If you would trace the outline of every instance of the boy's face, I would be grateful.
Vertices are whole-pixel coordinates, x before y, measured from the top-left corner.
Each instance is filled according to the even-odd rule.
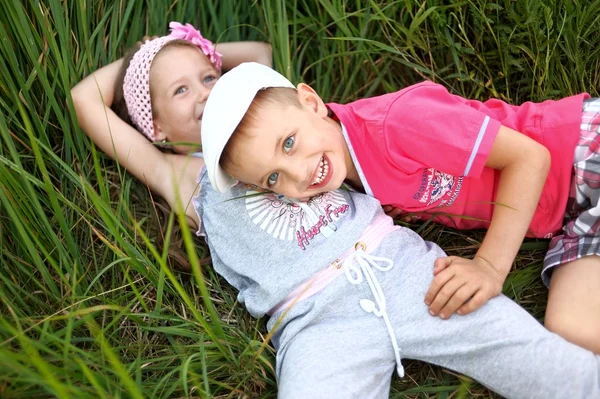
[[[338,123],[327,117],[327,109],[319,97],[309,86],[301,85],[297,88],[301,107],[287,104],[276,104],[267,101],[259,107],[251,127],[237,136],[231,148],[232,156],[236,161],[226,172],[236,179],[268,189],[291,198],[307,199],[320,193],[338,189],[344,181],[349,167],[354,167],[345,141]]]

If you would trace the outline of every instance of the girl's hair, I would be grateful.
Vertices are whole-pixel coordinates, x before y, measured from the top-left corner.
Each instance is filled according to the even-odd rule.
[[[283,87],[272,87],[258,91],[244,116],[236,128],[228,142],[224,148],[219,162],[221,167],[227,172],[231,170],[234,166],[242,166],[236,160],[234,156],[235,148],[241,137],[248,135],[248,130],[253,127],[256,127],[258,120],[258,111],[267,105],[289,106],[302,107],[297,97],[297,92],[295,88]]]
[[[182,228],[176,221],[171,228],[171,236],[169,237],[168,256],[171,268],[186,275],[190,276],[192,272],[189,256],[186,251],[183,240]],[[167,239],[165,234],[169,229],[169,221],[172,210],[165,199],[158,197],[156,203],[156,214],[159,226],[156,226],[157,230],[151,232],[156,238],[156,245],[159,252],[163,252]],[[197,238],[195,234],[192,235],[197,244],[203,243],[205,247],[204,253],[208,255],[198,260],[201,267],[212,263],[205,239]]]
[[[123,59],[123,63],[120,70],[115,83],[113,102],[111,108],[121,119],[135,128],[138,129],[132,122],[130,117],[128,111],[124,96],[123,88],[126,71],[135,53],[140,49],[141,45],[142,44],[138,43],[129,49]],[[177,39],[166,43],[156,55],[155,58],[166,48],[173,47],[183,47],[198,48],[197,45],[185,40]]]

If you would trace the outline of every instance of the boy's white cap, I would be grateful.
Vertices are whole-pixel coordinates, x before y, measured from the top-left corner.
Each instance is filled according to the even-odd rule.
[[[236,180],[227,174],[220,166],[219,161],[226,144],[244,116],[252,102],[257,92],[263,89],[274,87],[283,87],[296,88],[293,84],[283,76],[267,66],[256,63],[243,63],[223,75],[213,87],[206,104],[203,115],[201,128],[202,136],[202,149],[210,182],[215,190],[223,192],[235,184]],[[257,157],[261,154],[252,154]]]

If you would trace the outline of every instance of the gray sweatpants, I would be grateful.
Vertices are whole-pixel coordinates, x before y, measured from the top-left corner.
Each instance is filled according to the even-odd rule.
[[[448,368],[472,377],[499,394],[511,398],[600,398],[600,357],[571,343],[548,331],[523,309],[504,296],[495,297],[477,311],[465,316],[454,315],[448,320],[430,316],[423,299],[432,279],[433,261],[444,254],[438,246],[424,241],[408,228],[388,234],[373,254],[394,259],[394,266],[390,271],[374,271],[387,301],[387,312],[397,340],[402,358],[417,359]],[[391,379],[396,363],[390,336],[382,318],[364,311],[359,304],[360,299],[374,299],[366,281],[358,285],[352,285],[343,273],[317,294],[296,304],[284,317],[273,338],[277,353],[277,372],[280,398],[388,398]],[[272,316],[268,328],[272,328],[279,315]]]

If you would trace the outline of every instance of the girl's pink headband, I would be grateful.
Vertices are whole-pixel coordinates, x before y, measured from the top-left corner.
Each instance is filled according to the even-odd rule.
[[[169,42],[176,39],[185,40],[199,47],[219,71],[221,67],[221,55],[215,49],[211,41],[205,38],[190,24],[183,25],[174,21],[169,24],[171,31],[168,35],[145,42],[132,58],[126,71],[123,83],[123,93],[129,116],[131,120],[143,134],[151,140],[155,141],[149,81],[150,66],[157,53]]]

